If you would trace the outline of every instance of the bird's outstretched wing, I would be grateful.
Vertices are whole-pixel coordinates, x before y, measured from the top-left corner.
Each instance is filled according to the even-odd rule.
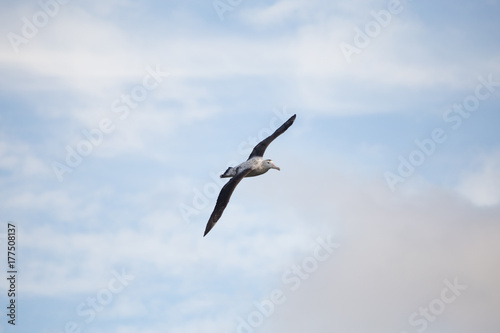
[[[291,117],[282,125],[271,135],[265,139],[255,146],[248,159],[250,159],[257,156],[263,156],[266,149],[270,143],[280,135],[286,131],[293,123],[296,117],[295,113],[292,117]]]
[[[228,181],[222,188],[217,200],[215,207],[210,217],[205,229],[204,236],[212,229],[221,216],[226,207],[235,188],[242,179],[253,169],[248,168],[243,170],[242,170]]]

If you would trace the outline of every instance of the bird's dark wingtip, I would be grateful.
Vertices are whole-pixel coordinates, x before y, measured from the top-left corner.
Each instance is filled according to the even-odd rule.
[[[211,222],[210,220],[207,224],[206,228],[204,232],[203,237],[204,237],[208,234],[215,224],[216,223],[209,223]]]

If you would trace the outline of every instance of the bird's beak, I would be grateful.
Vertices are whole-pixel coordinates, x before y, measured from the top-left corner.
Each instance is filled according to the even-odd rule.
[[[272,166],[273,169],[278,169],[276,170],[280,171],[280,168],[274,164]]]

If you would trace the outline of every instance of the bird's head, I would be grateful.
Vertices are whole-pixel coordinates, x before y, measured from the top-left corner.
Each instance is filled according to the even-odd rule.
[[[264,161],[264,166],[268,169],[276,169],[280,171],[280,168],[279,167],[275,165],[273,161],[269,159],[268,159]]]

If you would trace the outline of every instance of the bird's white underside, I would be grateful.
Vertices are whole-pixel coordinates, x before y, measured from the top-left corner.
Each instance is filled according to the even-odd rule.
[[[251,177],[260,175],[265,173],[270,169],[264,166],[264,159],[261,157],[254,157],[242,163],[235,167],[229,168],[221,177],[225,178],[228,177],[233,177],[240,172],[249,168],[253,170],[245,177]]]

